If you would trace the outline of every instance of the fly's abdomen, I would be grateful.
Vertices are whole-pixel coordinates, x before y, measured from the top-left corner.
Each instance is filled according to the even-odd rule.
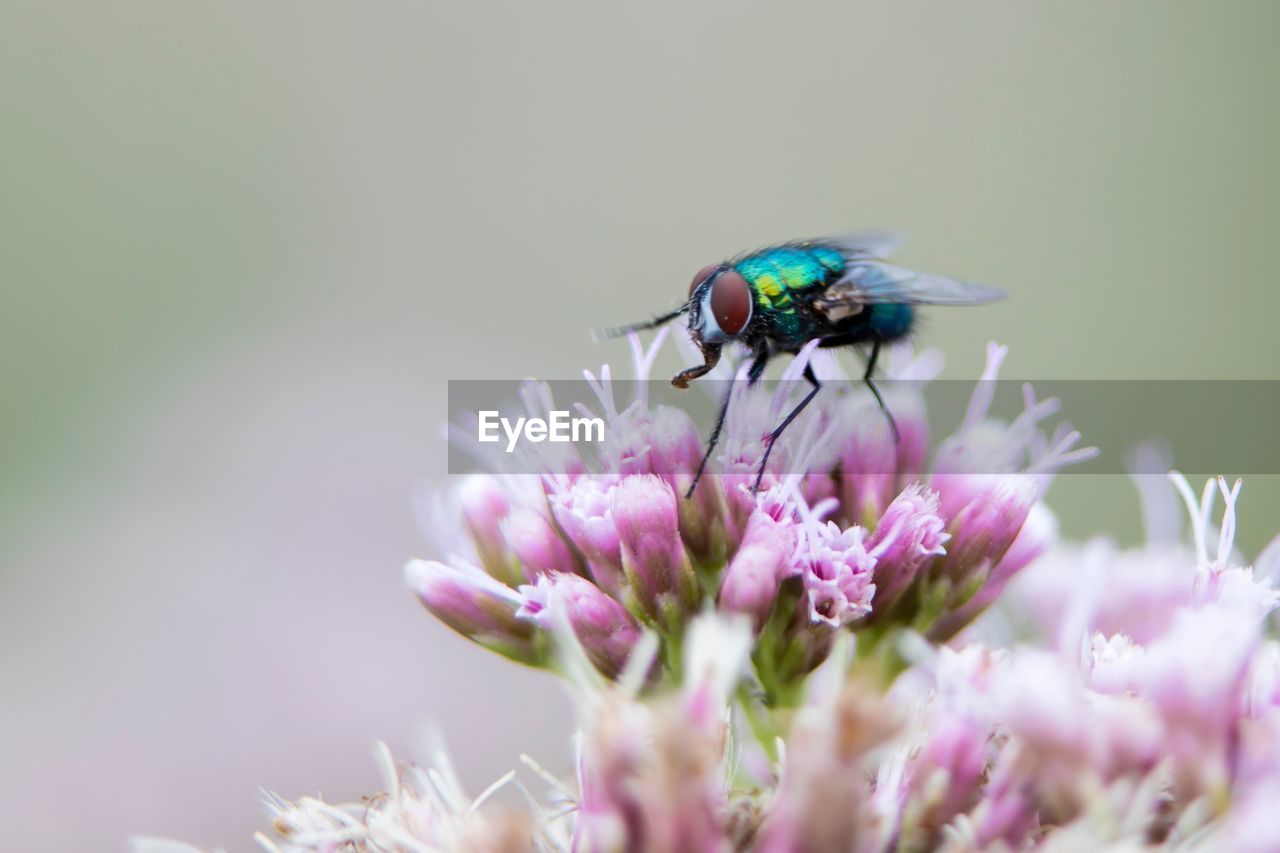
[[[904,337],[910,333],[914,319],[914,311],[911,305],[898,303],[889,303],[872,305],[868,322],[875,336],[884,341],[891,341]]]

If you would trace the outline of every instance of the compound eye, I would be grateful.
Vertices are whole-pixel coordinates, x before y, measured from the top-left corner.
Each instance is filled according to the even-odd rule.
[[[697,288],[719,269],[719,264],[711,264],[701,269],[693,278],[689,290],[689,296],[692,297]]]
[[[729,336],[734,336],[740,333],[750,321],[752,313],[752,301],[750,289],[745,279],[737,271],[730,269],[722,272],[712,284],[709,303],[715,322],[723,333]]]

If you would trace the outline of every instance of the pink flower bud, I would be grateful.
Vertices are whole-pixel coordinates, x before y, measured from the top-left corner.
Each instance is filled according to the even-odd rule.
[[[814,507],[825,501],[832,500],[838,506],[840,488],[836,479],[829,473],[824,471],[817,473],[808,473],[803,475],[799,484],[799,491],[807,506]]]
[[[970,623],[999,598],[1012,578],[1032,561],[1047,550],[1057,539],[1057,521],[1046,507],[1038,503],[1033,505],[1021,529],[1012,543],[985,579],[980,589],[953,611],[943,616],[930,632],[930,637],[938,641],[951,638]]]
[[[689,500],[684,498],[701,461],[705,447],[696,426],[685,411],[669,406],[658,406],[653,413],[649,428],[650,460],[653,472],[666,481],[678,498],[679,526],[681,536],[694,562],[703,565],[718,563],[724,559],[726,547],[721,497],[713,476],[704,476],[698,482]]]
[[[757,510],[748,522],[744,540],[726,570],[719,592],[719,605],[722,610],[746,614],[752,617],[757,631],[762,627],[773,607],[780,583],[790,571],[796,544],[794,531],[789,523],[778,522],[763,511]]]
[[[841,479],[841,499],[844,516],[848,522],[871,526],[884,510],[895,492],[898,478],[898,448],[887,420],[873,401],[852,407],[847,415],[852,426],[840,455]]]
[[[1125,635],[1119,634],[1108,636],[1099,633],[1092,636],[1090,644],[1090,656],[1086,682],[1092,690],[1102,694],[1122,694],[1130,691],[1134,683],[1133,670],[1141,661],[1144,650]]]
[[[940,512],[944,518],[953,519],[967,506],[989,489],[991,481],[1001,475],[986,473],[952,473],[936,467],[946,460],[935,460],[935,470],[929,480],[929,485],[938,495]]]
[[[627,476],[653,472],[653,464],[651,456],[649,417],[648,411],[635,406],[626,410],[611,422],[607,443],[602,456],[606,466],[603,470],[616,475]]]
[[[554,572],[580,573],[578,561],[567,544],[544,514],[529,507],[516,507],[501,524],[504,539],[520,561],[526,578],[532,582],[538,575]]]
[[[524,602],[516,614],[547,630],[554,628],[553,620],[563,617],[578,639],[590,660],[606,676],[615,677],[620,673],[640,636],[640,627],[623,606],[586,579],[572,574],[554,573],[539,576],[535,584],[520,587]]]
[[[520,579],[519,570],[501,532],[501,524],[510,512],[511,498],[494,477],[483,475],[473,475],[465,479],[458,491],[463,522],[473,542],[481,564],[488,573],[507,584],[517,583]]]
[[[950,527],[952,538],[947,547],[948,554],[941,559],[941,573],[961,583],[978,571],[990,571],[1014,542],[1037,498],[1038,488],[1033,478],[1025,475],[987,475],[969,480],[968,487],[973,487],[973,498],[951,518]],[[943,492],[942,502],[945,513],[946,498]]]
[[[926,635],[934,643],[945,642],[966,626],[993,600],[1008,580],[1008,574],[1001,574],[998,567],[1020,532],[1035,502],[1038,489],[1033,479],[1025,475],[990,475],[982,478],[983,487],[975,491],[976,496],[951,521],[950,528],[953,538],[947,543],[947,554],[939,558],[930,568],[930,581],[945,581],[949,586],[945,600],[945,611],[931,614],[932,625]]]
[[[698,601],[699,587],[678,531],[677,500],[669,485],[654,475],[635,475],[624,478],[614,490],[611,499],[611,509],[620,539],[624,570],[634,604],[649,618],[672,628],[681,615],[692,611]]]
[[[515,615],[523,600],[515,591],[499,582],[477,567],[465,564],[455,567],[432,561],[410,561],[405,570],[406,581],[429,611],[452,629],[465,636],[511,658],[536,665],[541,659],[541,652],[533,626]]]
[[[1105,779],[1110,780],[1129,773],[1144,774],[1157,764],[1163,753],[1165,732],[1153,709],[1146,703],[1134,702],[1128,697],[1094,696],[1092,704],[1092,713],[1094,720],[1094,743],[1092,758],[1096,771]]]
[[[946,523],[939,514],[939,501],[936,493],[921,484],[916,484],[909,487],[896,497],[881,516],[867,542],[867,547],[876,560],[874,578],[876,589],[876,610],[890,606],[911,583],[925,563],[946,553],[945,543],[951,538],[945,531]]]
[[[621,561],[621,547],[612,515],[610,498],[613,485],[602,477],[578,477],[567,489],[552,492],[549,499],[555,519],[570,541],[576,546],[586,559],[591,576],[600,587],[612,595],[619,594],[623,581]]]
[[[669,406],[657,406],[649,419],[647,434],[652,472],[660,477],[681,495],[688,488],[699,465],[704,449],[701,437],[692,419],[684,410]]]

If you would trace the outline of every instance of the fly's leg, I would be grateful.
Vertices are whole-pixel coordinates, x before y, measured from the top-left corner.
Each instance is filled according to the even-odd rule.
[[[873,375],[882,342],[877,338],[872,344],[864,376],[864,381],[876,400],[887,420],[894,438],[895,445],[900,442],[900,435],[896,421],[873,380]]]
[[[684,496],[686,500],[691,498],[695,489],[703,474],[709,458],[717,444],[727,413],[733,391],[731,383],[725,394],[718,412],[717,418],[709,439],[705,452],[699,464],[694,477]]]
[[[707,345],[702,348],[704,364],[688,368],[678,373],[671,381],[673,386],[683,390],[688,388],[689,382],[702,376],[713,370],[719,362],[721,355],[721,347],[717,345]]]
[[[704,472],[711,455],[717,445],[727,414],[728,409],[733,392],[733,386],[731,381],[721,405],[705,452],[700,462],[692,482],[685,494],[686,499],[691,498],[694,491]],[[747,378],[748,387],[754,385],[763,373],[769,357],[767,346],[762,346],[754,352],[754,359],[748,371]]]
[[[887,405],[874,381],[873,376],[882,344],[879,338],[871,337],[871,347],[863,380],[879,405],[887,420],[896,444],[900,442],[900,435],[896,421]],[[819,348],[833,348],[865,342],[868,336],[861,332],[850,332],[833,335],[820,339]]]
[[[784,431],[816,395],[821,388],[821,384],[813,372],[810,364],[806,363],[803,373],[804,378],[813,386],[810,391],[769,435],[766,440],[766,449],[758,470],[756,479],[752,489],[753,494],[758,493],[770,454],[776,442]]]

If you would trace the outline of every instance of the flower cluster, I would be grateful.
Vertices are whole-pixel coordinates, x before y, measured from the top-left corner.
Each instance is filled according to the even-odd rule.
[[[594,384],[610,428],[610,474],[589,474],[571,458],[548,459],[542,476],[477,476],[464,481],[452,497],[453,557],[408,566],[408,581],[428,611],[469,639],[520,662],[557,669],[576,696],[581,725],[576,766],[566,781],[529,762],[550,793],[536,798],[510,773],[474,801],[464,796],[439,755],[432,770],[396,769],[383,754],[387,793],[353,806],[274,800],[276,839],[258,839],[276,851],[382,850],[795,851],[1173,849],[1263,851],[1280,849],[1267,810],[1280,790],[1280,643],[1267,635],[1280,569],[1280,538],[1249,567],[1234,547],[1238,485],[1215,479],[1197,497],[1183,478],[1140,478],[1151,541],[1129,552],[1100,539],[1080,547],[1057,544],[1055,520],[1040,500],[1054,472],[1089,455],[1069,428],[1041,429],[1057,405],[1025,388],[1024,413],[1007,423],[990,418],[992,385],[1005,350],[991,345],[986,371],[957,430],[934,445],[918,383],[899,384],[886,396],[899,425],[897,441],[869,394],[824,395],[796,422],[797,438],[774,452],[760,494],[751,492],[767,426],[790,406],[805,359],[826,379],[834,368],[811,350],[801,353],[775,394],[736,382],[723,442],[709,474],[693,484],[703,444],[685,413],[637,399],[618,407],[606,369]],[[891,369],[899,378],[928,379],[931,358],[898,355]],[[485,801],[502,785],[518,786],[528,804],[511,810]],[[1179,495],[1191,517],[1190,546],[1181,542]],[[657,353],[633,343],[642,379]],[[546,394],[534,388],[527,401],[548,407]]]
[[[720,453],[706,475],[695,481],[704,446],[693,420],[681,408],[650,406],[642,391],[663,336],[646,352],[633,337],[641,394],[624,406],[616,398],[607,366],[598,380],[588,373],[607,423],[606,473],[584,473],[586,464],[563,455],[541,460],[542,475],[476,475],[456,491],[457,512],[467,533],[445,562],[415,561],[407,568],[409,583],[428,610],[460,633],[507,656],[538,666],[556,663],[549,620],[562,613],[599,672],[615,677],[644,630],[654,631],[662,639],[655,681],[678,677],[682,637],[693,615],[707,609],[748,616],[754,629],[753,670],[770,706],[795,702],[804,677],[823,661],[840,632],[857,632],[863,654],[879,649],[893,659],[896,633],[909,629],[941,642],[958,633],[994,601],[1005,584],[1053,541],[1054,523],[1040,500],[1052,472],[1091,453],[1068,428],[1048,436],[1039,427],[1056,405],[1028,395],[1024,414],[1008,424],[987,417],[993,383],[1005,349],[991,345],[987,370],[957,431],[941,442],[929,467],[929,427],[921,390],[930,359],[897,358],[896,375],[921,380],[894,386],[888,399],[898,436],[869,392],[822,394],[796,423],[793,440],[778,442],[757,495],[752,490],[768,432],[791,407],[806,363],[830,378],[835,364],[810,348],[796,358],[773,393],[735,381]],[[534,386],[524,396],[537,409],[551,408],[547,389]]]

